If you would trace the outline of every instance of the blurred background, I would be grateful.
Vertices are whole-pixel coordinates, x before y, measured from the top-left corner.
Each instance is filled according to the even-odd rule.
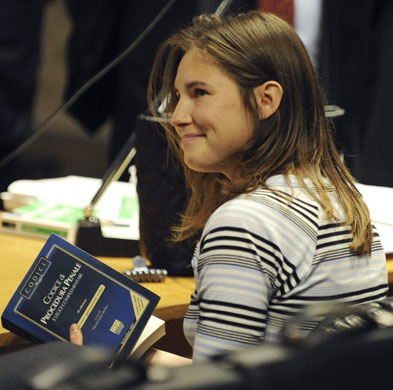
[[[18,179],[35,179],[62,176],[71,174],[94,177],[101,177],[107,167],[109,155],[108,146],[110,131],[109,123],[104,124],[94,136],[87,133],[79,122],[67,113],[59,116],[51,126],[19,156],[0,169],[0,176],[1,190],[4,191],[9,183]],[[38,54],[38,63],[36,69],[29,72],[36,72],[36,85],[32,101],[31,126],[35,128],[39,125],[63,103],[64,90],[66,77],[66,46],[71,28],[70,20],[64,0],[54,0],[42,5],[42,21],[39,46],[36,50]],[[13,125],[8,121],[9,128],[0,128],[1,140],[10,139]],[[29,120],[25,121],[25,134],[29,133]],[[6,72],[0,61],[0,68],[3,74],[1,78],[6,77]],[[7,51],[7,43],[0,36],[0,40]],[[3,9],[3,17],[7,18],[7,11]],[[1,95],[6,94],[7,90],[2,90]],[[29,111],[28,102],[24,110]],[[21,1],[18,8],[25,6]],[[17,145],[23,136],[16,140]],[[20,94],[24,90],[21,85]],[[3,148],[3,156],[7,153]],[[13,143],[7,151],[12,149]],[[25,7],[29,12],[29,6]],[[17,12],[12,10],[10,14]],[[5,4],[0,6],[6,8]],[[19,13],[15,18],[19,18]]]

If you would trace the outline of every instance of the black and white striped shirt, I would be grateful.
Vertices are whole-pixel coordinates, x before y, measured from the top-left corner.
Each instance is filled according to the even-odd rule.
[[[333,220],[327,220],[321,207],[297,182],[295,177],[290,177],[293,189],[289,187],[282,175],[269,178],[267,185],[277,192],[261,188],[225,203],[214,212],[207,222],[193,260],[196,286],[184,323],[184,333],[194,349],[193,360],[199,361],[217,354],[278,338],[283,326],[307,305],[333,301],[356,304],[383,299],[387,292],[386,259],[377,233],[375,232],[371,256],[360,256],[350,251],[348,244],[351,240],[350,227]],[[338,217],[344,222],[341,208],[332,189],[330,195]],[[317,323],[303,323],[300,331],[309,332]],[[294,196],[292,201],[280,196],[279,192]]]

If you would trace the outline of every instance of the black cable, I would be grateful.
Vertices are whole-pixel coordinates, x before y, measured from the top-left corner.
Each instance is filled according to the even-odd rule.
[[[153,20],[141,34],[119,55],[111,62],[99,71],[72,95],[67,101],[48,116],[37,129],[33,131],[31,135],[10,153],[0,161],[0,169],[21,153],[46,131],[50,124],[59,116],[68,110],[77,99],[99,80],[116,66],[134,50],[155,27],[171,8],[177,0],[170,0],[162,9]]]

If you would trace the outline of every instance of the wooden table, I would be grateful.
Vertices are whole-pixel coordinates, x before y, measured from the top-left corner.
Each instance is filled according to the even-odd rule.
[[[0,281],[0,313],[2,313],[14,293],[44,244],[45,240],[3,233],[0,232],[0,262],[1,266]],[[167,277],[163,283],[141,283],[146,287],[160,296],[161,299],[154,313],[158,317],[168,322],[182,320],[189,303],[190,296],[194,289],[194,281],[192,277]],[[133,267],[131,258],[115,258],[97,257],[101,260],[113,268],[121,272]],[[9,347],[20,343],[21,339],[11,333],[0,325],[0,348]]]

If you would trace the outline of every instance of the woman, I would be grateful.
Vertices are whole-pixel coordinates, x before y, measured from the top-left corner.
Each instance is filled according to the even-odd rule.
[[[193,347],[193,361],[198,362],[218,354],[260,343],[277,340],[281,330],[305,305],[330,301],[357,304],[381,299],[386,296],[387,284],[385,257],[378,235],[371,225],[367,207],[355,187],[353,179],[337,153],[324,113],[324,99],[309,58],[300,40],[289,25],[274,15],[253,11],[245,14],[220,18],[213,16],[200,16],[188,27],[176,33],[163,44],[156,57],[149,85],[150,104],[152,111],[162,122],[172,149],[183,164],[187,184],[191,190],[191,196],[179,226],[174,228],[174,239],[178,241],[200,234],[193,261],[196,286],[184,323],[184,333]],[[184,364],[161,351],[150,354],[150,364]],[[155,99],[158,90],[167,99],[158,111]],[[308,323],[301,325],[301,332],[308,333],[316,324]]]

